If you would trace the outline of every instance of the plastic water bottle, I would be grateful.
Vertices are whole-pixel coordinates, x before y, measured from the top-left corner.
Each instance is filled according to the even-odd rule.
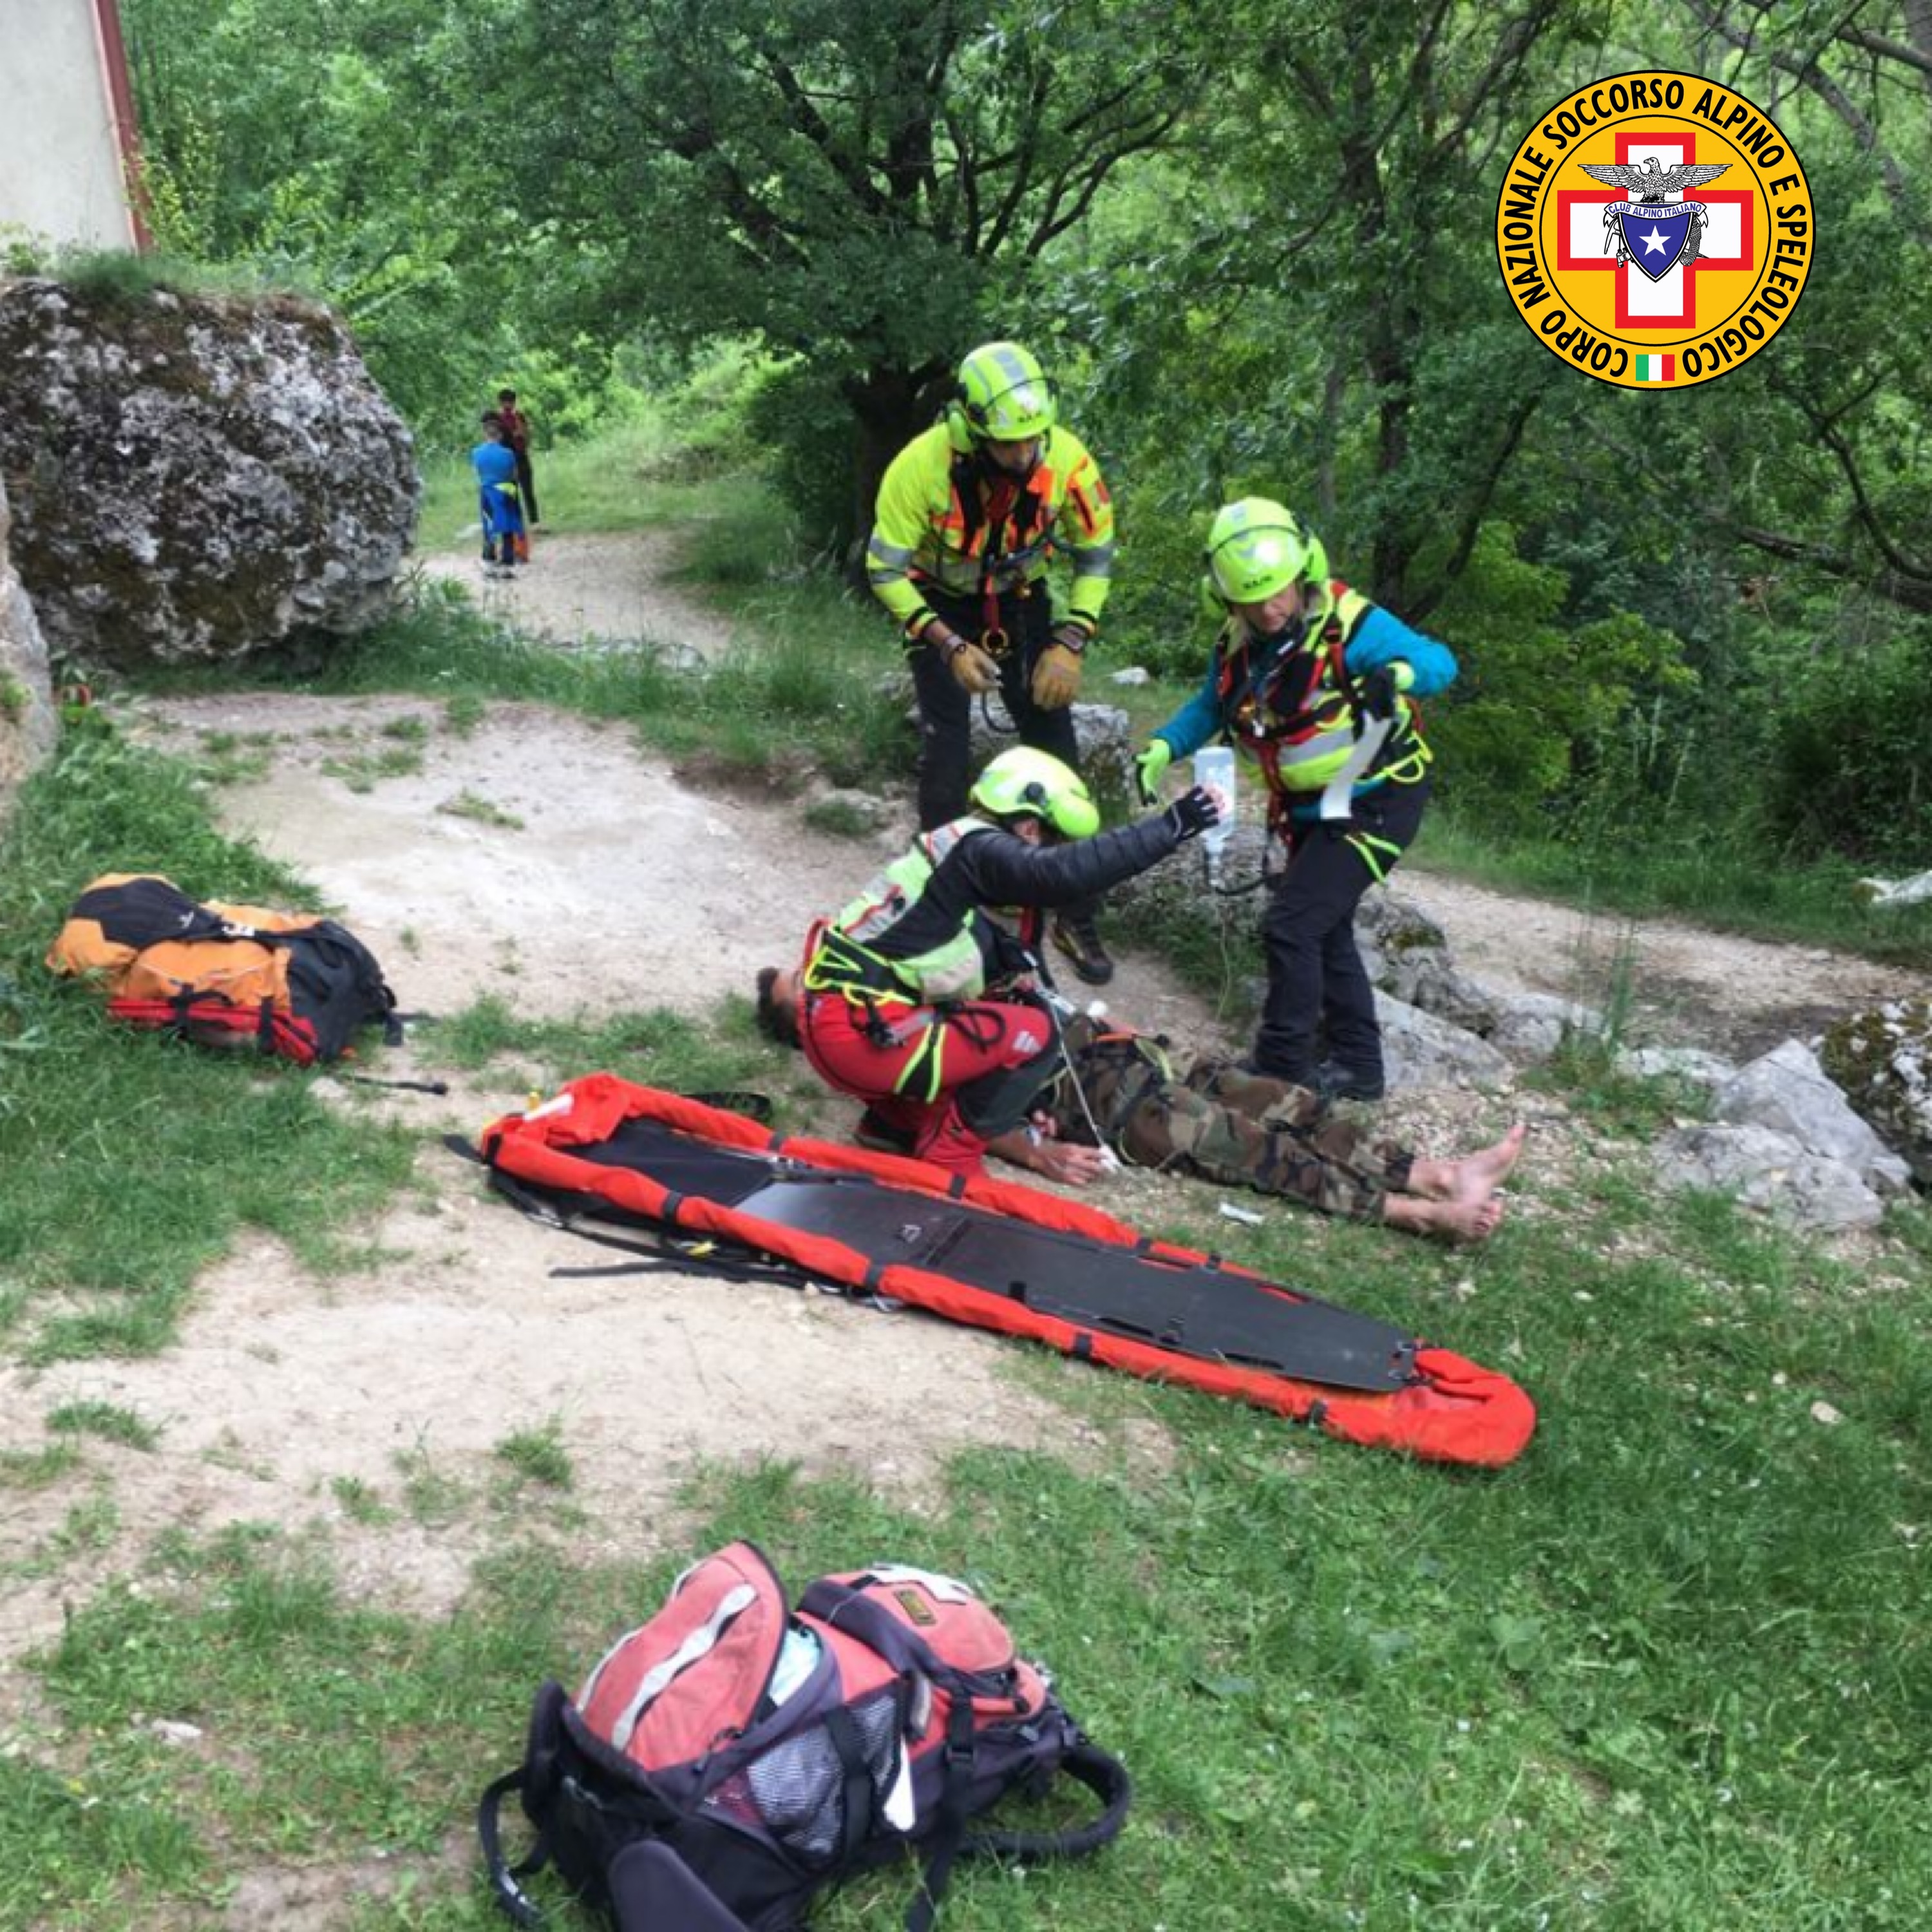
[[[1210,878],[1218,884],[1222,859],[1233,831],[1235,800],[1235,754],[1232,746],[1210,746],[1196,751],[1192,758],[1193,780],[1197,785],[1213,788],[1222,795],[1222,817],[1202,836]]]

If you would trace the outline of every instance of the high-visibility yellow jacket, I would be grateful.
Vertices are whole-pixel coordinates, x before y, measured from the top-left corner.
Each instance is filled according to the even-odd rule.
[[[926,601],[928,589],[951,598],[981,596],[988,584],[1000,591],[1042,578],[1053,556],[1064,552],[1074,572],[1065,614],[1094,632],[1106,598],[1116,548],[1112,506],[1097,465],[1082,442],[1067,429],[1057,425],[1047,434],[1036,470],[1016,488],[974,454],[957,451],[943,422],[914,438],[894,459],[881,482],[868,551],[868,580],[874,592],[913,638],[933,619]]]

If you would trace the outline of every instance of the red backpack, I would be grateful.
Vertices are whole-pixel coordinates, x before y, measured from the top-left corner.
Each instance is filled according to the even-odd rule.
[[[548,1864],[622,1932],[790,1932],[821,1888],[916,1849],[925,1858],[923,1883],[906,1917],[909,1932],[927,1932],[956,1857],[984,1852],[1032,1859],[1092,1852],[1118,1834],[1131,1798],[1125,1768],[1083,1736],[1039,1668],[1018,1658],[1007,1628],[965,1584],[914,1568],[891,1566],[818,1580],[791,1610],[778,1576],[754,1546],[738,1541],[684,1572],[656,1617],[620,1639],[595,1666],[574,1700],[550,1682],[536,1696],[523,1766],[488,1788],[479,1809],[478,1832],[498,1902],[519,1926],[537,1926],[542,1916],[518,1881]],[[1017,1788],[1042,1792],[1064,1771],[1100,1799],[1100,1815],[1078,1829],[1038,1833],[969,1832],[968,1822]],[[498,1808],[512,1790],[538,1834],[536,1850],[512,1868],[501,1850]]]

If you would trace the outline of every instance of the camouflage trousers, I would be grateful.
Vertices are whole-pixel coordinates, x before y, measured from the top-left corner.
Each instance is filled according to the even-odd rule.
[[[1132,1164],[1196,1175],[1217,1183],[1291,1198],[1327,1214],[1366,1220],[1380,1220],[1386,1194],[1406,1191],[1414,1156],[1409,1150],[1339,1118],[1309,1089],[1214,1060],[1199,1060],[1178,1076],[1159,1042],[1147,1036],[1098,1034],[1080,1022],[1069,1024],[1066,1042],[1081,1094],[1064,1071],[1046,1096],[1058,1130],[1066,1138],[1091,1142],[1095,1126],[1106,1142]]]

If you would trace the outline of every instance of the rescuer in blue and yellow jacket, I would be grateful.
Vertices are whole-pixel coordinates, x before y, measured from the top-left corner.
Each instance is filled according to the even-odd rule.
[[[921,721],[917,805],[921,828],[931,830],[958,818],[967,806],[970,708],[974,698],[998,689],[1024,746],[1045,752],[1078,771],[1078,748],[1070,708],[1078,692],[1084,652],[1096,633],[1115,553],[1112,506],[1097,466],[1081,440],[1058,422],[1057,392],[1030,352],[1000,341],[975,349],[961,364],[957,392],[940,422],[908,443],[888,467],[880,489],[868,550],[868,582],[899,625],[914,680]],[[1114,970],[1096,930],[1094,905],[1063,908],[1052,935],[1084,980],[1105,984]],[[1048,564],[1064,556],[1072,573],[1064,608],[1056,617],[1047,582]]]
[[[1457,675],[1453,653],[1330,576],[1324,546],[1294,513],[1270,500],[1247,499],[1226,506],[1214,519],[1204,556],[1204,601],[1222,620],[1200,692],[1154,733],[1136,763],[1142,793],[1151,803],[1168,765],[1220,735],[1262,773],[1269,795],[1270,828],[1287,848],[1288,866],[1274,878],[1263,928],[1269,971],[1267,1003],[1250,1063],[1252,1070],[1341,1098],[1381,1099],[1385,1074],[1372,990],[1354,939],[1354,913],[1365,890],[1385,878],[1418,833],[1430,788],[1430,756],[1414,700],[1446,688]],[[1327,1059],[1318,1054],[1318,1033],[1326,1036]]]

